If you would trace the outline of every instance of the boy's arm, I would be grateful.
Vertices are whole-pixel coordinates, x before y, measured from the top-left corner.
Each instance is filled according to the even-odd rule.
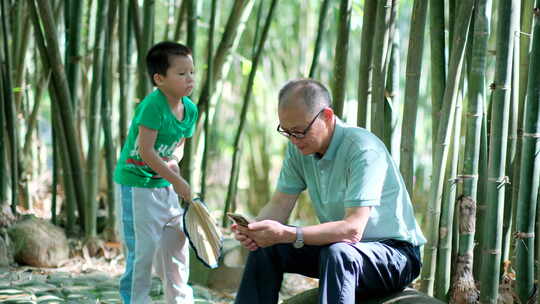
[[[186,201],[191,202],[192,196],[190,187],[180,174],[173,171],[169,167],[158,155],[155,150],[154,146],[157,136],[157,130],[151,129],[141,125],[139,128],[139,136],[138,140],[139,152],[144,162],[158,174],[172,184],[176,192]]]
[[[182,138],[180,143],[176,149],[174,150],[172,154],[176,160],[175,160],[177,163],[181,161],[183,158],[184,152],[184,148],[185,138]]]

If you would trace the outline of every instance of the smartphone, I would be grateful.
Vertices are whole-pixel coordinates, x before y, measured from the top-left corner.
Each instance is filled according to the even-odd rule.
[[[237,224],[241,226],[247,227],[249,223],[249,221],[243,216],[242,215],[229,212],[228,211],[227,216]]]

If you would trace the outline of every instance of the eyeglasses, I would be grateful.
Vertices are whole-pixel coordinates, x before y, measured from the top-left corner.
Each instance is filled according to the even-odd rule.
[[[318,112],[306,128],[302,131],[289,131],[282,128],[280,124],[278,125],[276,130],[281,134],[286,137],[293,137],[299,139],[300,139],[304,138],[317,118],[325,109],[324,107],[322,110]]]

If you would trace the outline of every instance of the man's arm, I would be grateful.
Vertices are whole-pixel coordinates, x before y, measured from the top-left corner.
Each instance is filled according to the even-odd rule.
[[[312,226],[303,227],[304,239],[304,244],[315,245],[324,245],[339,242],[347,242],[351,243],[358,242],[362,239],[363,233],[369,218],[371,210],[371,207],[352,207],[346,209],[346,214],[344,219],[339,221],[329,222]],[[296,238],[296,232],[294,233],[293,243]]]
[[[358,242],[362,239],[363,233],[371,211],[371,207],[353,207],[346,209],[346,214],[344,219],[339,221],[329,222],[312,226],[302,227],[304,235],[304,243],[310,245],[325,245],[338,242]],[[284,225],[274,220],[264,220],[249,224],[248,228],[242,227],[237,227],[238,231],[249,239],[256,243],[257,247],[265,247],[280,243],[293,243],[296,239],[296,228]]]
[[[267,203],[259,213],[256,219],[257,221],[266,220],[273,220],[277,221],[281,223],[285,223],[288,219],[293,209],[298,198],[299,194],[295,194],[293,195],[284,193],[276,190],[273,195],[269,203]]]

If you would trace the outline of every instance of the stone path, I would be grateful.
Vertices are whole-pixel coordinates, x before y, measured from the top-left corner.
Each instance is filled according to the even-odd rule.
[[[85,274],[79,274],[75,275],[65,272],[44,273],[32,270],[18,271],[7,269],[0,269],[0,303],[82,303],[121,303],[118,291],[118,277],[111,277],[106,273],[97,271]],[[233,302],[233,297],[228,294],[219,294],[203,287],[193,286],[195,297],[195,304],[228,304]],[[152,278],[151,296],[156,304],[164,303],[162,286],[158,278]]]

